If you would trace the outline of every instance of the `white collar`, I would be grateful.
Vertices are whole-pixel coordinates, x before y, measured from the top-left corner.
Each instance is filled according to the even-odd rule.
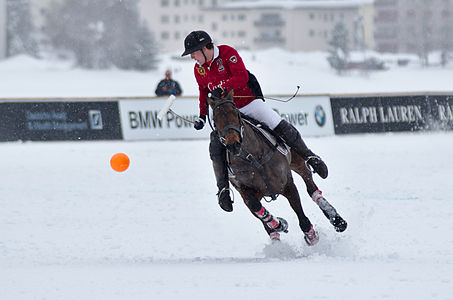
[[[214,45],[213,48],[214,52],[213,55],[213,59],[212,59],[210,64],[209,64],[208,68],[209,70],[214,60],[218,57],[219,57],[220,51],[219,53],[219,49],[218,47]],[[200,65],[197,61],[197,63],[200,67],[203,65]]]

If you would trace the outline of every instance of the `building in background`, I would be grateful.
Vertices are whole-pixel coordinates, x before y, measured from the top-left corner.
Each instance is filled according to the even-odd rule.
[[[182,49],[183,39],[190,31],[202,29],[209,32],[215,41],[246,49],[255,50],[278,47],[291,51],[327,51],[331,32],[337,22],[344,23],[349,32],[352,49],[373,48],[373,9],[372,0],[356,0],[290,1],[286,0],[274,1],[191,0],[163,0],[149,1],[141,0],[140,4],[142,17],[154,33],[162,52],[177,51]]]
[[[430,52],[435,50],[446,51],[452,51],[453,35],[453,0],[375,0],[375,33],[374,37],[376,50],[381,52],[406,53],[415,53],[421,55],[425,52]]]
[[[7,45],[7,26],[6,5],[6,0],[0,0],[0,59],[2,59],[6,57]]]
[[[204,30],[210,33],[215,42],[229,44],[240,49],[256,50],[277,47],[290,51],[326,51],[334,26],[339,22],[343,22],[348,31],[351,48],[355,50],[374,49],[374,10],[373,0],[248,0],[139,0],[139,7],[142,20],[146,22],[159,45],[159,52],[168,52],[181,51],[183,47],[183,40],[187,34],[194,30]],[[37,29],[42,28],[46,11],[52,2],[60,2],[65,0],[30,0],[34,22]]]

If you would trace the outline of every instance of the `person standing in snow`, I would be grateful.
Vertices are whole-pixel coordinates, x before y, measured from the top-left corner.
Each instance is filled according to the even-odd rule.
[[[174,95],[178,96],[181,95],[182,91],[180,86],[178,82],[172,79],[172,74],[170,70],[165,71],[165,78],[159,82],[155,91],[156,95],[159,96]]]
[[[214,99],[223,98],[230,90],[234,89],[234,102],[241,113],[264,123],[278,135],[293,149],[323,178],[327,178],[328,172],[326,164],[307,147],[296,128],[285,120],[276,112],[264,103],[263,96],[260,86],[254,75],[246,69],[241,57],[235,49],[227,45],[215,46],[207,31],[192,31],[184,40],[185,50],[181,56],[189,55],[196,63],[194,67],[194,74],[199,87],[199,117],[194,126],[195,130],[200,130],[205,126],[207,112],[207,100],[208,94]],[[209,150],[217,183],[218,191],[217,195],[219,204],[222,209],[228,212],[233,210],[232,201],[230,197],[226,157],[226,147],[220,142],[217,132],[211,132]]]

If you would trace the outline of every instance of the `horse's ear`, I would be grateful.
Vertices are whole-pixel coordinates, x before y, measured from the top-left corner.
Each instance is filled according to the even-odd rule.
[[[233,100],[234,96],[234,89],[231,89],[225,98],[228,99]]]
[[[214,101],[209,97],[206,97],[207,104],[211,106],[215,105],[214,104]]]

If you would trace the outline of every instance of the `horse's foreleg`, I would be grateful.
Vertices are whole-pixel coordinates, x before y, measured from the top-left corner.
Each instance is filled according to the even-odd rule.
[[[261,219],[255,214],[254,210],[259,210],[261,205],[257,199],[259,199],[260,195],[258,193],[254,193],[250,190],[246,189],[239,189],[239,191],[242,197],[245,204],[249,209],[252,215],[261,221]],[[269,235],[270,235],[272,231],[263,221],[263,224],[264,228]],[[251,206],[252,207],[254,208],[252,210]]]
[[[263,224],[266,231],[272,239],[278,239],[279,235],[274,233],[284,231],[282,232],[287,232],[288,225],[286,220],[278,217],[274,218],[261,203],[260,200],[263,196],[262,194],[248,188],[244,188],[239,191],[246,205],[254,216],[260,220]]]
[[[347,222],[340,216],[332,205],[323,197],[321,192],[317,186],[314,182],[312,174],[308,168],[306,167],[305,162],[300,156],[293,152],[292,153],[292,159],[290,167],[294,171],[301,176],[304,181],[306,185],[308,194],[312,199],[319,207],[322,211],[325,216],[329,219],[330,223],[334,226],[335,230],[339,232],[343,232],[347,227]]]

